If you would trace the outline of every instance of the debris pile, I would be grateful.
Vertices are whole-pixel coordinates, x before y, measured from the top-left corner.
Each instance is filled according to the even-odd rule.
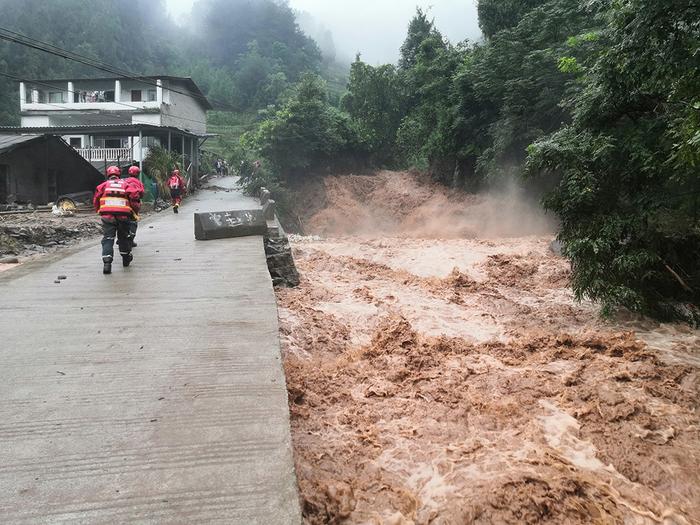
[[[64,217],[55,217],[50,213],[34,213],[19,215],[15,214],[0,216],[0,256],[7,255],[17,255],[25,257],[46,252],[100,234],[101,230],[99,219],[95,215]]]
[[[268,235],[264,239],[265,252],[267,260],[267,264],[274,286],[294,287],[299,285],[299,275],[295,265],[290,244],[286,236],[282,235],[272,236]]]

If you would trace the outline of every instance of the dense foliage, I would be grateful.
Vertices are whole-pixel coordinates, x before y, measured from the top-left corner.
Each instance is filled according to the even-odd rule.
[[[566,105],[573,112],[573,122],[530,147],[529,169],[533,172],[550,171],[561,176],[561,182],[546,202],[562,219],[561,238],[573,263],[575,293],[599,300],[608,308],[621,304],[639,311],[650,311],[665,316],[692,317],[693,313],[682,302],[700,305],[700,5],[687,1],[632,0],[615,3],[614,8],[602,14],[605,25],[592,60],[580,64],[572,59],[565,67],[576,72],[582,88]]]
[[[478,7],[485,42],[453,44],[445,39],[424,12],[418,10],[408,29],[398,65],[370,66],[358,58],[352,65],[347,91],[340,105],[349,120],[333,110],[333,117],[343,126],[313,125],[303,119],[308,110],[300,99],[263,125],[265,132],[248,138],[247,147],[269,160],[269,168],[283,180],[338,165],[338,160],[365,158],[368,164],[422,168],[435,179],[459,187],[473,189],[528,172],[527,185],[549,191],[544,204],[559,215],[562,225],[560,237],[572,262],[574,290],[579,298],[588,297],[601,302],[606,311],[621,305],[636,311],[696,320],[700,298],[700,82],[700,6],[692,0],[629,0],[480,0]],[[300,132],[308,124],[313,133]]]
[[[325,83],[315,75],[307,74],[297,86],[293,95],[274,115],[263,123],[255,133],[247,135],[244,139],[267,160],[274,173],[284,173],[287,179],[298,177],[320,168],[339,169],[352,165],[356,156],[364,156],[361,138],[350,118],[328,102]]]

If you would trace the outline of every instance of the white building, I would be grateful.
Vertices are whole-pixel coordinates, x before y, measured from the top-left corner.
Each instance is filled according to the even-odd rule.
[[[49,133],[60,135],[85,158],[100,168],[116,164],[125,165],[132,162],[141,163],[148,153],[148,148],[156,144],[182,155],[184,168],[193,175],[197,171],[200,145],[206,138],[206,113],[212,106],[191,78],[163,76],[132,78],[56,79],[25,80],[19,84],[21,128],[0,128],[6,131],[33,133]]]

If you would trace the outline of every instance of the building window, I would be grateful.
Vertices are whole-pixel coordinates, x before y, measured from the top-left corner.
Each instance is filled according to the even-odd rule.
[[[115,94],[114,90],[109,90],[104,92],[104,98],[105,102],[114,102],[115,100]]]
[[[104,142],[104,147],[107,148],[122,148],[122,139],[116,138],[118,139],[105,139]]]
[[[142,91],[140,90],[131,90],[131,101],[134,102],[138,102],[142,101]]]
[[[77,149],[82,147],[82,139],[79,137],[74,137],[70,138],[70,145],[75,148]]]
[[[63,92],[49,92],[49,103],[63,103],[64,101],[64,96]]]
[[[151,102],[157,101],[157,90],[153,89],[149,89],[148,92],[148,101]]]

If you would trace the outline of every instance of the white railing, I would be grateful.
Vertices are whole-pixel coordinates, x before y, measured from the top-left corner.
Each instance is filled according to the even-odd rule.
[[[104,161],[112,162],[117,161],[128,161],[132,159],[132,153],[130,148],[76,148],[76,150],[82,157],[91,162]]]

